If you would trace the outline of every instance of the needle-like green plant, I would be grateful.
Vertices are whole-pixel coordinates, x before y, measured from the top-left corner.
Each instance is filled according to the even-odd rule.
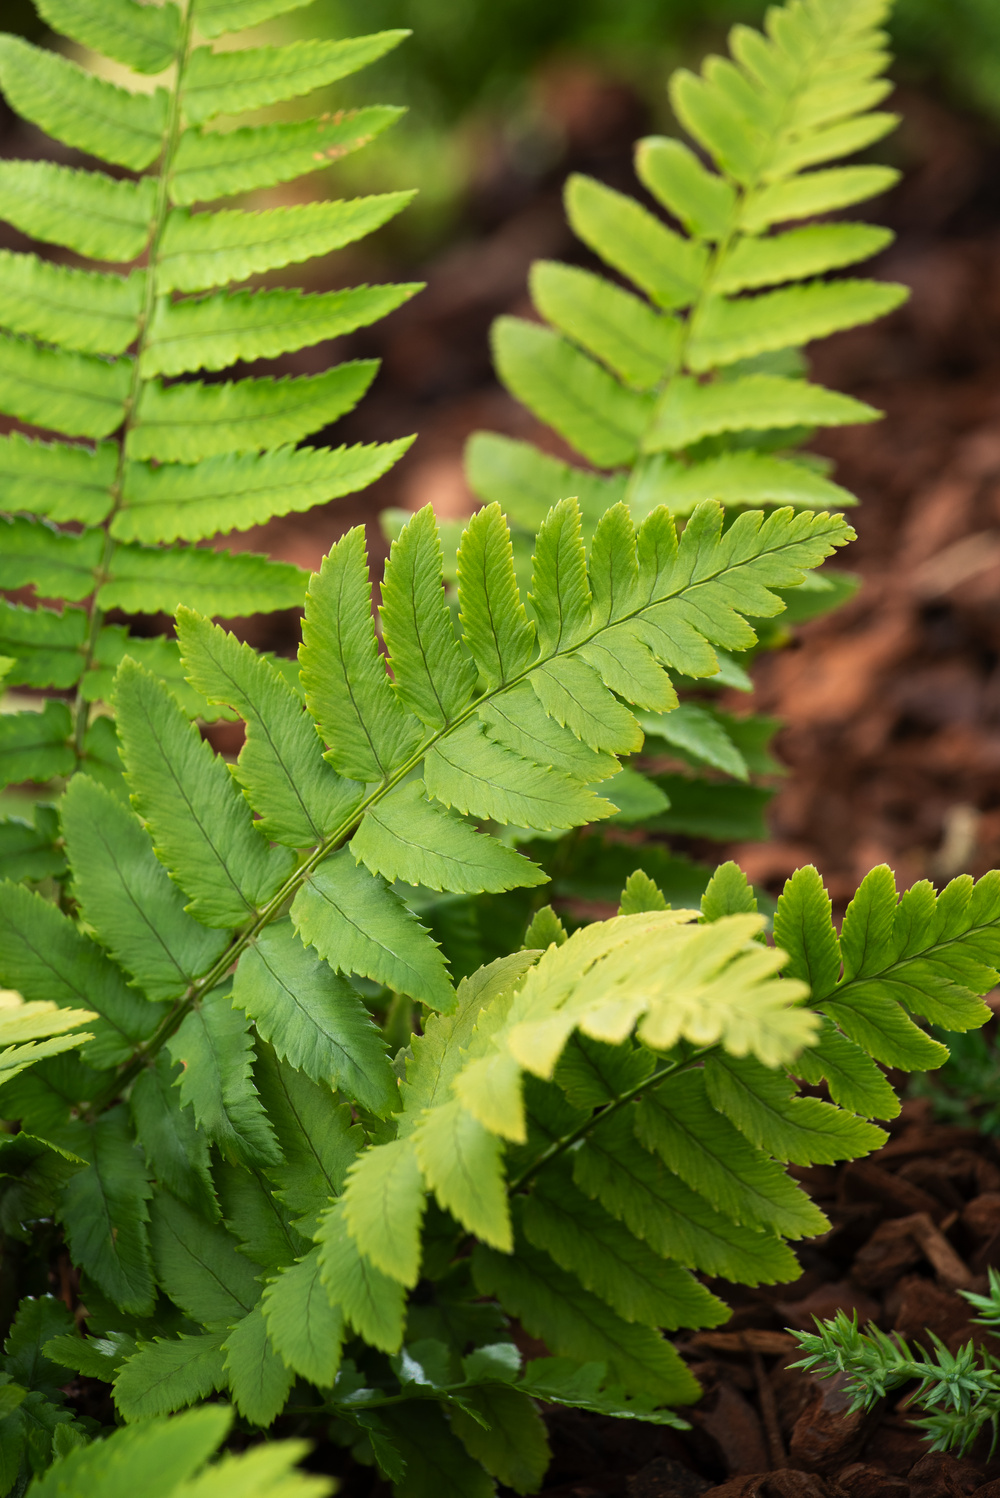
[[[1000,1423],[1000,1363],[995,1356],[971,1340],[952,1354],[937,1335],[929,1331],[930,1353],[918,1343],[911,1345],[896,1333],[888,1335],[872,1324],[865,1332],[859,1329],[856,1312],[850,1318],[842,1310],[833,1318],[817,1323],[817,1333],[795,1332],[805,1356],[797,1365],[822,1377],[846,1374],[852,1410],[871,1409],[880,1399],[909,1384],[918,1385],[906,1398],[907,1407],[925,1412],[911,1422],[923,1430],[932,1451],[952,1451],[967,1454],[986,1425],[992,1428],[991,1454],[996,1448]],[[977,1310],[974,1324],[991,1330],[1000,1325],[1000,1276],[990,1268],[988,1295],[959,1291]]]

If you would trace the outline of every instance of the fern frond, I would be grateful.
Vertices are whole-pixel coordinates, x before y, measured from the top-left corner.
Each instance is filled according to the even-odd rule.
[[[840,1032],[839,1049],[844,1050],[843,1037],[877,1060],[907,1070],[939,1066],[943,1048],[909,1017],[911,1013],[958,1031],[983,1024],[988,1010],[979,997],[993,987],[1000,954],[1000,882],[992,873],[974,885],[968,875],[952,881],[939,896],[925,880],[898,898],[892,872],[884,864],[867,875],[849,908],[839,941],[831,921],[829,898],[816,871],[810,867],[799,871],[786,886],[775,917],[776,938],[788,947],[792,973],[807,975],[817,1008],[832,1020]],[[805,1078],[826,1075],[822,1038],[820,1050],[805,1063]],[[829,1086],[835,1101],[842,1101],[832,1058]]]
[[[130,0],[41,0],[43,17],[72,42],[144,74],[165,74],[155,88],[119,69],[115,78],[15,36],[0,36],[0,85],[13,109],[66,146],[141,176],[129,180],[41,161],[0,163],[0,214],[24,233],[102,264],[100,269],[63,266],[24,252],[0,255],[0,406],[8,417],[62,437],[90,439],[95,447],[6,436],[0,462],[11,527],[0,586],[83,603],[85,631],[72,665],[43,666],[49,623],[40,611],[13,652],[15,679],[63,689],[78,683],[67,764],[38,723],[9,726],[11,775],[37,779],[101,763],[88,749],[93,704],[107,692],[124,629],[103,624],[107,609],[155,613],[189,603],[228,616],[301,606],[303,577],[288,566],[171,545],[253,525],[354,491],[383,472],[405,451],[406,441],[347,451],[291,449],[352,409],[373,380],[377,365],[363,360],[299,379],[270,374],[227,382],[164,382],[199,371],[221,371],[237,361],[272,359],[370,323],[402,303],[419,287],[361,287],[324,295],[230,285],[356,241],[406,206],[408,192],[276,209],[192,208],[300,175],[374,138],[400,111],[375,108],[320,122],[301,120],[215,132],[207,122],[300,96],[358,71],[400,43],[405,32],[269,48],[214,48],[211,40],[292,8],[269,0],[145,7]],[[140,639],[134,652],[177,684],[176,653]],[[183,706],[200,711],[198,696],[181,687]],[[46,517],[49,527],[31,527],[29,517]]]
[[[852,501],[805,466],[770,454],[798,445],[809,428],[875,420],[873,409],[803,381],[787,354],[815,338],[880,317],[902,301],[904,288],[862,280],[823,280],[824,276],[878,252],[892,237],[883,229],[852,223],[794,225],[794,221],[845,207],[887,190],[898,174],[886,167],[824,165],[869,145],[895,126],[895,115],[870,110],[887,92],[880,21],[886,7],[853,0],[846,8],[829,0],[803,0],[768,12],[763,33],[738,25],[729,36],[733,61],[709,57],[699,77],[680,69],[670,84],[676,116],[703,156],[679,140],[653,136],[636,144],[637,177],[677,229],[627,195],[585,176],[571,176],[564,193],[569,224],[590,250],[636,289],[628,291],[605,277],[544,261],[533,267],[529,287],[544,325],[505,316],[492,331],[496,368],[510,392],[603,474],[568,467],[511,440],[476,433],[467,450],[467,472],[472,489],[485,502],[501,502],[518,527],[534,531],[545,507],[577,492],[589,529],[608,505],[625,496],[637,521],[659,503],[685,515],[709,495],[735,509],[763,503],[823,508]]]

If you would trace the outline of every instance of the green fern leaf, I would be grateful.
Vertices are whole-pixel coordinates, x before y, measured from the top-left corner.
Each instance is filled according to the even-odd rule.
[[[342,1193],[348,1169],[365,1141],[359,1125],[352,1123],[350,1107],[346,1104],[331,1106],[329,1092],[276,1058],[267,1046],[262,1046],[255,1074],[262,1100],[285,1157],[275,1174],[276,1195],[293,1215],[297,1230],[309,1238],[315,1233],[317,1212],[332,1198]]]
[[[621,272],[665,310],[688,305],[699,292],[708,261],[704,250],[673,232],[632,199],[592,179],[574,174],[568,181],[566,191],[567,216],[575,233],[606,262]]]
[[[111,487],[114,482],[117,465],[117,451],[113,443],[100,443],[94,448],[62,443],[50,444],[32,440],[15,431],[0,440],[0,477],[11,510],[31,510],[56,522],[78,520],[88,525],[100,523],[112,507]]]
[[[138,171],[150,166],[162,149],[167,124],[168,96],[164,89],[135,93],[99,78],[53,52],[36,47],[13,35],[0,36],[0,85],[13,108],[56,139],[118,165]]]
[[[153,1417],[170,1414],[225,1388],[226,1378],[222,1348],[227,1333],[220,1331],[192,1335],[183,1333],[175,1339],[156,1338],[151,1342],[141,1344],[137,1353],[125,1362],[114,1380],[114,1400],[119,1413],[126,1421],[145,1421]]]
[[[129,1104],[138,1138],[151,1171],[168,1191],[204,1218],[215,1220],[219,1215],[212,1179],[207,1136],[196,1127],[192,1112],[181,1105],[174,1064],[165,1052],[160,1052],[153,1064],[144,1068],[134,1083],[129,1096]]]
[[[393,465],[412,443],[408,437],[396,442],[325,449],[280,447],[268,453],[227,453],[190,465],[129,462],[125,468],[123,502],[111,521],[111,534],[120,541],[199,540],[222,531],[248,529],[277,515],[298,512],[366,487]],[[57,514],[54,509],[47,511],[55,519],[90,517]],[[75,480],[79,464],[69,477]]]
[[[386,1058],[384,1043],[358,993],[297,939],[289,922],[281,921],[262,930],[241,957],[233,982],[233,1003],[245,1011],[261,1035],[289,1064],[321,1084],[338,1089],[378,1115],[391,1113],[398,1096],[396,1082]]]
[[[759,239],[747,238],[738,240],[728,255],[715,283],[718,293],[733,293],[810,277],[866,259],[882,250],[892,240],[889,231],[868,225],[839,223],[808,226]]]
[[[121,801],[84,775],[75,776],[61,804],[61,818],[74,874],[74,890],[88,924],[118,962],[152,1000],[177,998],[195,977],[208,969],[226,947],[227,934],[202,926],[184,912],[184,897],[157,859],[140,823]]]
[[[401,1284],[384,1274],[360,1253],[348,1230],[342,1204],[337,1202],[324,1213],[317,1234],[321,1277],[330,1298],[353,1328],[369,1345],[390,1353],[397,1352],[402,1343],[404,1327],[405,1291]]]
[[[201,369],[220,370],[239,360],[269,358],[350,332],[385,316],[422,288],[418,284],[358,288],[308,296],[294,289],[223,292],[204,298],[175,302],[164,299],[157,306],[140,365],[144,379],[159,375],[173,376]]]
[[[63,874],[65,870],[65,858],[56,844],[58,825],[53,809],[40,803],[35,806],[32,821],[18,817],[9,817],[0,821],[0,877],[15,882],[27,880],[32,881]]]
[[[533,533],[541,526],[550,508],[567,494],[575,494],[588,527],[595,525],[606,511],[622,500],[625,490],[625,476],[608,477],[573,467],[539,451],[529,444],[491,433],[479,432],[469,439],[465,454],[465,466],[470,488],[489,505],[496,503],[520,524]]]
[[[650,1052],[628,1040],[617,1046],[610,1046],[577,1032],[566,1046],[555,1069],[554,1079],[574,1108],[587,1109],[601,1107],[638,1088],[654,1071],[656,1063]],[[651,910],[664,910],[666,906],[662,895],[654,883],[640,869],[630,877],[623,894],[620,915]]]
[[[238,1456],[231,1455],[204,1471],[178,1494],[178,1498],[228,1498],[235,1490],[246,1498],[328,1498],[333,1490],[332,1479],[312,1476],[293,1469],[296,1463],[302,1460],[308,1449],[304,1442],[284,1441],[253,1448]]]
[[[109,435],[121,424],[131,381],[130,360],[114,363],[79,353],[46,348],[5,335],[0,336],[2,371],[0,378],[0,403],[5,411],[33,425],[64,431],[70,435],[99,438]]]
[[[55,29],[94,50],[114,58],[141,73],[154,74],[161,72],[174,61],[181,30],[181,18],[179,8],[171,2],[151,9],[132,0],[38,0],[37,8],[44,19]]]
[[[478,714],[490,739],[543,768],[555,771],[586,784],[603,781],[618,773],[619,762],[613,755],[595,751],[549,717],[530,683],[522,681],[498,696],[478,704]],[[600,815],[600,805],[588,815]]]
[[[528,679],[548,714],[594,750],[615,754],[631,754],[642,747],[643,734],[635,718],[604,685],[598,672],[580,656],[564,655],[545,662],[532,671]],[[655,669],[651,656],[648,665]]]
[[[551,1257],[627,1321],[670,1330],[686,1327],[718,1326],[729,1318],[730,1309],[702,1286],[686,1269],[661,1257],[573,1185],[571,1174],[550,1168],[543,1171],[523,1206],[522,1225],[528,1240]]]
[[[552,262],[541,261],[533,265],[530,278],[532,297],[539,310],[551,325],[600,361],[629,386],[641,391],[657,385],[676,363],[680,351],[681,327],[677,321],[658,314],[639,298],[590,272]]]
[[[0,215],[25,233],[46,242],[58,244],[94,259],[122,263],[136,259],[147,245],[156,201],[156,186],[153,179],[115,180],[101,173],[80,171],[45,162],[7,161],[0,164]]]
[[[798,1268],[794,1255],[782,1240],[769,1232],[739,1228],[666,1168],[660,1160],[637,1147],[631,1119],[625,1110],[596,1126],[574,1158],[574,1182],[585,1194],[599,1201],[608,1213],[624,1222],[635,1236],[645,1240],[653,1251],[684,1266],[740,1283],[781,1283],[796,1276]]]
[[[270,1341],[288,1367],[322,1389],[332,1387],[338,1371],[345,1328],[340,1308],[332,1304],[320,1277],[320,1251],[317,1247],[296,1264],[282,1272],[264,1291],[262,1306]]]
[[[300,660],[307,704],[329,749],[329,760],[340,773],[362,782],[384,780],[413,754],[422,736],[421,727],[394,693],[377,646],[371,610],[371,586],[367,565],[363,527],[355,527],[330,550],[318,574],[313,575],[307,595]]]
[[[332,161],[364,146],[401,117],[402,109],[376,106],[340,112],[326,119],[284,122],[225,131],[190,129],[180,139],[169,180],[170,202],[180,207],[215,200],[237,192],[264,189],[315,170],[318,162]]]
[[[899,305],[908,294],[905,287],[865,281],[842,280],[830,283],[815,282],[730,301],[718,296],[707,300],[694,321],[687,361],[693,371],[704,371],[798,343],[805,342],[881,317]]]
[[[682,142],[668,137],[649,137],[639,142],[636,151],[636,171],[644,185],[695,237],[715,243],[727,238],[732,228],[737,200],[733,186],[707,169],[695,154]]]
[[[817,1026],[817,1019],[796,1006],[807,990],[793,979],[772,979],[785,956],[752,940],[763,924],[760,915],[736,914],[710,926],[691,925],[691,911],[663,911],[624,917],[576,932],[562,948],[548,950],[526,979],[502,1033],[502,1044],[527,1071],[548,1078],[567,1040],[577,1027],[593,1038],[617,1045],[638,1021],[638,1037],[656,1050],[669,1050],[683,1037],[700,1047],[719,1043],[735,1054],[754,1054],[767,1065],[787,1063],[809,1042]],[[628,1003],[609,1005],[607,995],[619,985],[632,996]],[[554,982],[563,998],[555,1012],[546,994]]]
[[[520,1494],[537,1492],[551,1457],[544,1422],[530,1398],[519,1390],[496,1384],[486,1384],[470,1391],[464,1396],[463,1405],[451,1411],[451,1426],[471,1457],[481,1463],[486,1471]]]
[[[74,1261],[121,1310],[143,1316],[152,1314],[155,1294],[147,1224],[150,1220],[147,1204],[153,1195],[140,1154],[131,1135],[125,1109],[119,1105],[89,1124],[76,1123],[66,1129],[63,1137],[75,1154],[87,1161],[87,1167],[71,1177],[63,1191],[57,1214],[64,1228]]]
[[[247,725],[247,736],[234,772],[258,818],[258,829],[272,840],[297,848],[320,843],[354,813],[362,795],[362,786],[340,777],[323,759],[320,742],[296,692],[279,671],[250,648],[191,610],[182,608],[177,612],[177,631],[185,667],[193,685],[211,701],[227,703],[237,709]]]
[[[214,39],[227,33],[243,30],[279,16],[291,10],[301,7],[305,0],[195,0],[194,11],[200,33],[207,39]]]
[[[5,328],[84,353],[117,355],[123,353],[137,336],[145,286],[145,272],[137,271],[126,277],[95,273],[53,264],[30,254],[0,253],[0,317]],[[26,445],[22,437],[18,446]]]
[[[591,596],[587,575],[586,555],[582,539],[579,508],[573,501],[564,501],[553,508],[540,529],[536,540],[530,598],[536,615],[538,643],[541,654],[546,656],[571,647],[584,637],[591,613]]]
[[[363,1152],[351,1167],[342,1199],[343,1220],[360,1253],[382,1273],[412,1289],[419,1279],[421,1252],[420,1230],[426,1204],[426,1191],[414,1143],[412,1137],[393,1141]]]
[[[687,701],[671,711],[661,714],[641,714],[638,721],[646,736],[659,738],[697,761],[743,781],[750,779],[746,761],[718,717],[707,709]]]
[[[462,1493],[463,1498],[494,1498],[495,1484],[479,1462],[471,1457],[455,1435],[440,1409],[426,1403],[407,1403],[378,1413],[380,1429],[384,1431],[378,1447],[380,1463],[388,1470],[393,1459],[396,1463],[392,1473],[395,1491],[402,1498],[431,1498],[442,1492]],[[392,1455],[383,1455],[386,1445]]]
[[[786,884],[774,917],[775,942],[789,954],[788,973],[809,985],[815,1003],[831,994],[839,979],[841,954],[832,918],[832,904],[817,870],[810,865],[797,871]]]
[[[494,838],[473,829],[467,822],[426,798],[422,781],[413,779],[367,810],[349,846],[355,858],[375,874],[381,874],[390,884],[399,879],[412,885],[463,892],[500,891],[520,887],[531,887],[548,882],[548,875],[532,862]]]
[[[594,626],[607,626],[613,618],[619,618],[637,603],[639,577],[636,550],[636,534],[628,508],[620,500],[604,512],[595,528],[588,571],[593,603],[592,620]]]
[[[116,701],[123,756],[133,785],[136,808],[151,829],[155,850],[174,878],[191,898],[190,910],[203,924],[225,928],[237,924],[275,893],[292,868],[291,854],[269,847],[254,826],[249,808],[234,785],[222,759],[217,759],[165,688],[140,667],[126,660],[118,672]]]
[[[789,1077],[762,1066],[752,1058],[736,1058],[718,1052],[706,1058],[704,1076],[707,1095],[713,1107],[725,1115],[755,1145],[780,1159],[806,1165],[814,1163],[831,1164],[840,1159],[856,1158],[880,1147],[887,1140],[884,1131],[818,1099],[796,1097]]]
[[[210,1457],[229,1431],[233,1412],[224,1407],[209,1405],[175,1422],[157,1421],[136,1430],[115,1430],[110,1441],[98,1440],[64,1450],[48,1470],[33,1480],[35,1498],[79,1498],[102,1482],[109,1494],[147,1489],[151,1497],[178,1493]]]
[[[235,717],[228,709],[211,706],[202,695],[194,690],[185,678],[176,641],[160,636],[141,638],[130,636],[124,626],[106,624],[99,634],[94,651],[92,664],[82,679],[80,689],[82,697],[87,701],[108,700],[113,694],[116,671],[127,655],[163,681],[189,718],[200,718],[207,722]]]
[[[0,886],[0,980],[32,1002],[54,1002],[64,1009],[88,1009],[100,1015],[100,1020],[90,1024],[94,1038],[88,1048],[88,1058],[99,1066],[112,1067],[127,1059],[135,1046],[149,1040],[158,1022],[157,1012],[127,985],[124,974],[46,898],[5,880]]]
[[[454,807],[462,813],[507,824],[544,830],[580,825],[612,814],[612,804],[596,796],[588,787],[559,771],[547,770],[522,758],[487,735],[479,723],[470,720],[436,743],[424,757],[424,777],[428,793],[445,805]]]
[[[293,564],[273,562],[254,553],[232,553],[192,547],[167,550],[137,545],[121,545],[116,549],[110,577],[98,592],[98,603],[104,608],[119,608],[132,612],[174,612],[185,603],[225,617],[242,616],[256,611],[300,607],[307,574]]]
[[[338,972],[361,974],[420,1000],[437,1009],[450,1010],[455,1000],[447,975],[443,956],[417,919],[383,880],[356,866],[347,848],[322,861],[304,880],[292,905],[292,919],[301,938]]]
[[[69,534],[58,531],[48,524],[29,521],[21,516],[0,522],[0,587],[13,590],[32,584],[41,596],[61,597],[74,602],[93,593],[103,540],[97,531]]]
[[[282,1157],[271,1124],[262,1107],[252,1076],[253,1048],[245,1017],[233,1009],[228,985],[206,995],[188,1011],[178,1030],[167,1041],[170,1056],[183,1067],[179,1083],[182,1102],[192,1107],[197,1124],[227,1157],[236,1159],[249,1168],[279,1164]]]
[[[232,1329],[224,1345],[227,1379],[238,1412],[253,1424],[265,1427],[271,1425],[286,1403],[295,1376],[270,1345],[266,1324],[261,1309],[257,1306]]]
[[[647,452],[684,448],[718,432],[812,425],[832,426],[876,420],[880,413],[866,404],[801,380],[760,374],[742,376],[726,382],[703,385],[686,376],[673,380],[661,400],[643,446]]]
[[[553,1353],[583,1362],[600,1359],[629,1392],[647,1394],[666,1404],[691,1403],[699,1397],[699,1387],[669,1342],[651,1328],[627,1322],[555,1264],[551,1258],[522,1241],[511,1257],[478,1244],[473,1253],[473,1276],[482,1294],[495,1294],[510,1314],[515,1315],[532,1335],[542,1338]]]
[[[72,721],[66,703],[50,700],[41,712],[28,711],[3,714],[0,718],[0,785],[18,784],[25,781],[43,782],[72,772],[75,757],[69,741],[72,731]],[[45,681],[52,672],[44,671],[40,673]],[[78,675],[78,660],[74,666]]]
[[[307,204],[255,212],[232,210],[193,215],[183,208],[175,209],[167,219],[159,262],[158,282],[160,291],[202,291],[334,251],[374,231],[404,208],[413,194],[403,192],[349,200]],[[6,207],[5,174],[0,174],[0,211],[17,223]],[[42,234],[33,224],[27,231]]]
[[[130,458],[190,463],[232,452],[256,451],[298,441],[353,409],[368,388],[378,368],[374,361],[356,361],[337,366],[317,376],[248,379],[218,384],[190,382],[167,386],[152,380],[143,386],[136,423],[128,435],[127,451]],[[83,435],[105,436],[105,432],[84,432]]]
[[[898,1097],[878,1066],[862,1048],[844,1035],[829,1018],[824,1018],[817,1040],[807,1051],[803,1051],[794,1064],[794,1073],[813,1085],[826,1081],[833,1102],[866,1118],[891,1119],[898,1116],[901,1106]]]
[[[545,328],[514,317],[502,317],[492,330],[493,356],[501,378],[521,401],[562,435],[569,444],[596,466],[608,468],[633,462],[652,410],[649,396],[625,389],[596,362]]]
[[[468,1112],[458,1099],[442,1103],[428,1112],[416,1127],[415,1136],[417,1156],[425,1181],[434,1192],[440,1205],[480,1239],[505,1253],[511,1253],[513,1246],[508,1201],[503,1177],[501,1140]]]
[[[751,451],[725,454],[702,462],[687,464],[659,455],[650,459],[636,496],[635,511],[641,515],[653,504],[664,504],[678,517],[692,513],[703,500],[704,493],[710,492],[728,507],[736,508],[751,504],[790,504],[800,508],[849,508],[857,502],[850,493],[797,461]]]
[[[703,1075],[687,1071],[646,1092],[637,1106],[635,1121],[637,1137],[646,1148],[660,1155],[665,1164],[690,1187],[733,1221],[774,1232],[790,1239],[816,1235],[826,1230],[828,1220],[776,1162],[748,1142],[710,1103]]]
[[[239,1251],[221,1224],[209,1223],[167,1193],[159,1191],[154,1199],[151,1216],[151,1240],[158,1281],[169,1297],[192,1319],[213,1330],[243,1319],[255,1305],[260,1294],[255,1268]]]
[[[677,707],[676,692],[667,674],[657,663],[647,645],[633,633],[628,624],[606,631],[599,640],[591,640],[582,646],[580,654],[584,661],[595,668],[604,684],[634,705],[661,711],[669,711]],[[637,742],[637,734],[630,721],[627,729],[630,744]],[[621,723],[624,737],[625,721],[616,713],[617,722]]]
[[[241,1252],[266,1273],[273,1274],[290,1265],[308,1246],[308,1242],[291,1223],[284,1205],[275,1196],[270,1181],[259,1171],[249,1171],[238,1165],[222,1162],[216,1165],[220,1204],[227,1229],[238,1240]]]
[[[463,637],[488,688],[494,688],[514,678],[525,669],[534,651],[535,632],[528,620],[518,590],[509,531],[497,505],[490,505],[472,518],[463,534],[457,560],[460,615]]]
[[[899,174],[893,169],[885,167],[847,167],[808,173],[789,182],[778,182],[762,188],[741,214],[742,227],[751,232],[759,232],[775,223],[781,223],[848,206],[886,191],[896,183]]]
[[[431,506],[426,506],[406,525],[393,543],[382,586],[381,618],[393,673],[395,691],[407,708],[430,727],[441,728],[466,708],[475,685],[475,670],[460,650],[443,590],[443,559],[440,539]]]
[[[308,93],[351,74],[377,60],[404,40],[409,32],[399,30],[336,41],[301,41],[277,48],[251,48],[215,51],[210,48],[196,48],[185,70],[183,95],[186,119],[192,124],[201,124],[218,115],[255,110]]]

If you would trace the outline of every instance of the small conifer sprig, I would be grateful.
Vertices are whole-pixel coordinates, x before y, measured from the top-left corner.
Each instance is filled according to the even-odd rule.
[[[932,1451],[954,1451],[966,1455],[985,1426],[992,1428],[991,1456],[996,1447],[1000,1425],[1000,1364],[995,1356],[971,1340],[952,1354],[933,1330],[926,1333],[932,1349],[928,1352],[918,1341],[912,1345],[896,1333],[888,1335],[872,1324],[865,1332],[859,1329],[856,1311],[851,1319],[842,1310],[833,1318],[817,1323],[817,1333],[795,1332],[805,1356],[798,1365],[822,1377],[845,1375],[852,1411],[871,1408],[886,1395],[909,1384],[916,1384],[905,1403],[924,1412],[911,1422],[922,1429]],[[963,1290],[959,1292],[979,1311],[974,1324],[991,1330],[1000,1324],[1000,1276],[990,1267],[988,1295]]]
[[[0,253],[0,410],[29,427],[0,439],[0,589],[34,588],[38,599],[62,601],[59,609],[0,601],[0,651],[12,661],[7,683],[54,691],[44,710],[6,713],[0,722],[0,784],[46,781],[79,768],[114,785],[119,771],[111,720],[92,706],[108,696],[116,667],[126,652],[172,683],[188,713],[218,717],[182,675],[175,641],[133,634],[107,615],[172,613],[183,602],[226,617],[300,606],[307,574],[292,565],[196,543],[361,489],[395,462],[411,440],[338,448],[298,445],[352,409],[377,373],[375,361],[342,362],[319,374],[288,376],[267,368],[243,377],[238,369],[321,343],[381,318],[420,288],[413,285],[364,286],[320,294],[260,285],[256,278],[328,253],[371,232],[405,207],[409,193],[258,209],[250,195],[312,172],[379,135],[401,111],[376,106],[320,118],[240,125],[239,116],[310,92],[365,67],[401,41],[405,33],[230,50],[240,31],[294,8],[301,0],[190,0],[141,5],[132,0],[39,0],[40,15],[60,34],[111,61],[117,82],[15,36],[0,34],[0,85],[13,109],[58,141],[100,160],[101,171],[23,159],[0,163],[0,216],[47,247],[46,254]],[[59,868],[45,811],[32,829],[19,822],[0,827],[0,852],[15,870],[47,873]]]

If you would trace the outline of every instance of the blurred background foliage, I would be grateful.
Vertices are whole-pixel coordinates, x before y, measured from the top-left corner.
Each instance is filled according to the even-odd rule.
[[[490,168],[485,158],[499,149],[527,179],[559,170],[565,153],[563,110],[551,107],[552,92],[571,88],[573,71],[589,70],[620,84],[645,103],[651,130],[673,128],[663,81],[677,64],[696,64],[706,51],[721,48],[727,28],[736,21],[759,23],[766,7],[762,0],[313,0],[312,4],[259,31],[257,39],[285,40],[295,36],[343,36],[399,27],[412,30],[410,41],[358,78],[337,86],[328,103],[331,110],[376,99],[406,105],[411,114],[403,129],[389,132],[371,151],[337,166],[338,191],[376,191],[406,183],[420,187],[417,210],[404,216],[396,230],[410,237],[409,251],[430,249],[454,232],[470,189]],[[1000,0],[897,0],[891,28],[898,81],[942,94],[954,106],[1000,120]],[[2,0],[2,28],[40,39],[45,34],[29,0]]]

